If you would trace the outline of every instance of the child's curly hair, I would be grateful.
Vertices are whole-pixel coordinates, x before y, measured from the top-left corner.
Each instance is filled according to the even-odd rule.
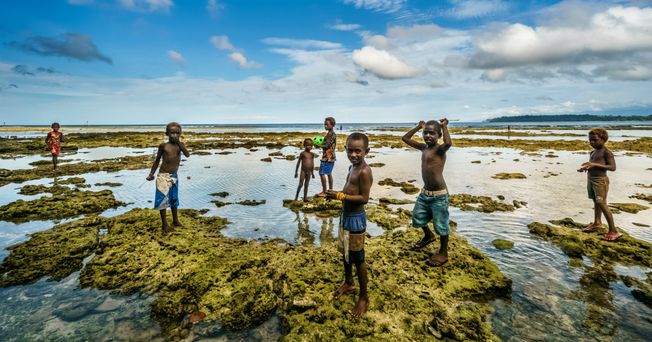
[[[170,122],[166,127],[166,136],[169,135],[170,129],[172,127],[178,127],[181,133],[181,129],[182,129],[180,124],[176,122]]]
[[[336,122],[334,118],[332,117],[328,117],[324,120],[327,121],[329,121],[334,127],[336,124]]]
[[[56,125],[60,127],[60,124],[58,122],[54,122],[53,124],[52,122],[51,128],[52,128]]]
[[[608,134],[606,130],[601,128],[594,128],[596,129],[592,129],[589,133],[589,135],[595,135],[601,139],[606,142],[608,141]]]

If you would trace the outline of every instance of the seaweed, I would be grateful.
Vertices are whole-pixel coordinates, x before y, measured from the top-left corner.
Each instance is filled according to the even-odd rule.
[[[495,175],[491,178],[504,180],[509,179],[526,179],[527,177],[521,173],[499,173]]]
[[[377,183],[382,186],[388,185],[386,186],[400,187],[402,192],[406,193],[407,194],[414,194],[419,193],[419,189],[413,185],[407,182],[396,182],[392,179],[391,178],[387,178],[383,180],[382,180]]]
[[[515,210],[515,206],[496,201],[489,197],[485,196],[473,196],[469,194],[454,194],[450,196],[449,206],[457,207],[465,211],[475,211],[487,213],[491,213],[495,211],[507,211],[512,212]],[[472,206],[468,204],[481,204],[478,206]]]

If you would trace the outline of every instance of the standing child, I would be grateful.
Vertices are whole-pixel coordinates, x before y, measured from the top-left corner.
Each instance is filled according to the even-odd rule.
[[[439,252],[430,256],[426,261],[426,265],[437,267],[444,265],[448,260],[448,243],[450,231],[449,224],[449,193],[443,175],[443,171],[446,160],[446,152],[453,145],[447,128],[448,120],[444,118],[439,123],[434,120],[426,122],[420,120],[419,125],[405,134],[402,140],[411,147],[421,150],[422,154],[421,161],[421,169],[424,186],[415,204],[412,215],[412,226],[423,229],[425,236],[414,244],[415,249],[423,248],[437,239],[428,226],[428,222],[432,219],[436,233],[441,236],[441,244]],[[426,143],[420,143],[411,139],[414,134],[423,127],[423,138]],[[439,145],[438,140],[443,135],[443,144]]]
[[[299,177],[298,171],[301,164],[301,173],[297,190],[294,201],[297,201],[302,186],[304,186],[304,194],[303,201],[308,203],[307,195],[308,191],[308,187],[311,177],[315,179],[314,172],[314,156],[311,151],[313,144],[313,140],[307,137],[304,141],[304,150],[300,153],[295,171],[295,178]]]
[[[166,134],[169,138],[169,142],[160,144],[158,149],[158,153],[155,161],[147,180],[152,180],[162,158],[164,159],[156,179],[155,209],[159,209],[162,221],[162,229],[165,234],[174,231],[174,227],[186,228],[179,222],[177,214],[177,207],[179,206],[178,193],[178,179],[177,172],[181,158],[181,152],[186,158],[190,155],[185,146],[180,140],[181,130],[180,124],[173,122],[167,125],[166,130]],[[166,217],[166,209],[171,207],[173,222],[172,226],[168,225]]]
[[[331,189],[327,193],[327,198],[342,200],[343,204],[337,241],[339,250],[343,255],[345,275],[345,282],[335,291],[335,299],[339,298],[345,293],[355,289],[352,271],[352,264],[356,265],[357,273],[360,286],[359,298],[354,307],[348,311],[353,317],[362,317],[369,307],[369,300],[367,292],[367,271],[365,261],[364,243],[366,228],[366,218],[365,205],[369,199],[370,188],[373,182],[372,172],[365,161],[365,157],[369,152],[367,136],[361,133],[352,133],[348,138],[346,144],[346,152],[351,164],[344,188],[342,192],[335,192]]]
[[[57,170],[58,157],[61,151],[61,143],[63,140],[63,136],[62,132],[59,132],[60,126],[56,121],[51,126],[52,130],[53,131],[49,132],[45,139],[45,141],[52,155],[52,159],[54,170]]]
[[[323,189],[323,191],[315,196],[326,197],[326,176],[328,176],[328,190],[333,190],[333,181],[332,172],[336,158],[335,154],[336,146],[336,135],[333,129],[336,123],[334,118],[330,117],[326,117],[324,124],[324,127],[328,132],[324,140],[322,145],[314,144],[319,148],[323,149],[319,173]]]
[[[609,226],[608,233],[604,235],[603,240],[613,242],[620,238],[623,234],[618,232],[614,223],[612,214],[606,200],[609,187],[609,179],[607,175],[607,171],[616,171],[616,165],[613,153],[604,145],[608,140],[608,134],[606,130],[598,128],[590,131],[588,135],[590,144],[595,150],[591,152],[589,162],[583,163],[578,172],[588,172],[588,178],[587,182],[588,196],[594,203],[594,220],[592,224],[583,231],[589,233],[604,229],[601,219],[603,213]]]

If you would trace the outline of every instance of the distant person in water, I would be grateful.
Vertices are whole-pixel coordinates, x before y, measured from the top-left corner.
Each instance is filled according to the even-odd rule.
[[[607,171],[616,171],[616,165],[613,153],[604,145],[608,140],[608,134],[606,130],[599,128],[590,131],[588,135],[589,143],[595,150],[591,152],[589,162],[583,163],[578,172],[587,172],[588,176],[587,184],[588,196],[594,203],[594,220],[592,224],[583,231],[589,233],[605,229],[600,218],[603,213],[609,226],[608,232],[603,236],[603,240],[612,242],[618,240],[622,235],[616,228],[611,211],[607,204],[607,195],[609,188],[609,179],[607,175]]]
[[[159,210],[161,215],[163,232],[168,233],[174,231],[175,227],[186,228],[178,221],[177,208],[179,206],[178,191],[178,178],[177,173],[181,158],[181,153],[188,158],[190,154],[184,144],[180,141],[181,131],[181,125],[175,122],[167,124],[166,130],[166,134],[169,138],[169,142],[160,144],[158,148],[158,153],[155,161],[147,180],[152,180],[162,158],[161,168],[156,178],[156,185],[155,208]],[[173,224],[168,226],[166,215],[166,209],[171,207],[172,214],[173,216]]]
[[[324,128],[328,132],[324,140],[322,145],[315,143],[315,146],[323,150],[319,172],[323,190],[321,193],[316,194],[316,196],[325,197],[327,189],[326,184],[328,177],[328,190],[333,190],[333,180],[332,173],[336,159],[336,135],[333,129],[336,124],[335,119],[331,117],[327,117],[324,122]]]
[[[449,194],[446,183],[443,177],[443,172],[446,160],[446,153],[452,144],[450,136],[447,128],[448,120],[444,118],[438,122],[434,120],[426,122],[420,121],[418,125],[403,136],[402,140],[411,147],[422,151],[421,164],[422,177],[424,186],[415,204],[412,215],[412,226],[418,228],[422,228],[425,236],[415,243],[413,247],[418,250],[435,241],[436,237],[427,225],[432,219],[435,232],[441,237],[441,242],[439,252],[430,256],[426,261],[426,265],[437,267],[442,266],[448,262],[448,244],[450,231],[449,224]],[[423,138],[425,143],[420,143],[412,139],[413,135],[423,127]],[[438,139],[443,136],[443,144],[439,144]]]
[[[58,157],[61,151],[61,142],[63,142],[63,136],[62,132],[59,132],[60,127],[59,123],[55,122],[51,125],[52,130],[53,131],[49,132],[45,139],[46,145],[47,143],[48,148],[52,155],[52,159],[54,170],[56,170],[58,162]]]
[[[315,178],[314,173],[314,156],[311,151],[313,144],[313,140],[307,137],[304,141],[304,151],[301,152],[298,159],[295,171],[295,178],[299,178],[299,183],[295,197],[294,201],[297,201],[302,185],[304,188],[304,192],[303,201],[308,202],[307,196],[309,183],[311,178]],[[299,167],[301,167],[301,175],[298,174]]]
[[[344,283],[335,291],[335,299],[339,299],[344,293],[355,289],[355,284],[352,272],[352,264],[356,266],[360,289],[359,298],[354,307],[348,311],[353,317],[362,317],[369,307],[369,298],[367,292],[367,272],[365,258],[364,244],[366,228],[366,217],[365,206],[369,199],[370,189],[373,182],[372,171],[365,161],[365,157],[369,152],[367,136],[361,133],[352,133],[348,138],[346,144],[346,153],[351,164],[344,188],[342,192],[336,192],[332,190],[327,190],[327,199],[340,199],[343,203],[337,241],[339,250],[343,255],[345,278]]]

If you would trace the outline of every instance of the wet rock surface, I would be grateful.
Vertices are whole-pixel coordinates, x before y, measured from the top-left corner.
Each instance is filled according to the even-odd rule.
[[[498,249],[503,250],[510,249],[514,247],[514,243],[510,241],[502,239],[496,239],[492,241],[492,244]]]
[[[491,213],[495,211],[505,211],[512,212],[515,210],[515,206],[497,201],[487,196],[473,196],[469,194],[454,194],[450,196],[450,200],[449,205],[453,207],[457,207],[465,211],[476,211],[486,213]],[[480,204],[477,206],[473,206],[469,204]]]
[[[95,183],[95,186],[101,186],[116,187],[124,185],[122,183],[112,182],[105,182],[103,183]]]
[[[637,194],[629,197],[631,198],[635,198],[637,199],[646,201],[652,204],[652,195]]]
[[[420,192],[419,188],[418,188],[411,184],[407,182],[397,182],[390,178],[385,179],[378,182],[378,185],[383,186],[387,186],[400,187],[402,192],[406,193],[407,194],[415,194]]]
[[[495,175],[491,178],[504,180],[511,179],[526,179],[527,177],[521,173],[499,173]]]
[[[615,212],[613,213],[618,213],[622,211],[630,213],[635,214],[642,210],[646,210],[650,208],[649,207],[634,203],[608,203],[609,207]]]

